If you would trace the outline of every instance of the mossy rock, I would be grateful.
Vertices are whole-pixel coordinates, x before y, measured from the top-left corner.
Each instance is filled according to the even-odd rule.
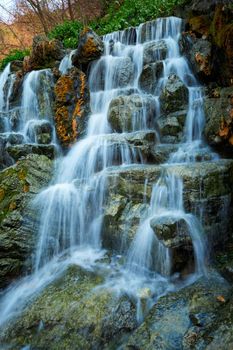
[[[63,276],[46,288],[43,293],[31,303],[20,318],[13,324],[9,324],[1,338],[1,343],[10,344],[9,349],[19,350],[24,346],[30,345],[34,349],[64,350],[83,349],[103,349],[105,345],[115,340],[116,344],[123,334],[133,330],[136,326],[136,314],[135,309],[131,301],[124,297],[118,298],[111,293],[107,288],[94,289],[98,286],[103,283],[103,278],[95,272],[86,272],[77,266],[73,265],[65,272]]]
[[[18,161],[18,163],[0,172],[0,256],[1,254],[0,263],[2,267],[0,274],[0,288],[5,286],[13,279],[19,275],[25,267],[25,261],[31,253],[35,238],[36,224],[36,215],[33,211],[30,205],[31,201],[40,190],[49,183],[52,175],[52,161],[43,155],[30,154],[25,158]]]

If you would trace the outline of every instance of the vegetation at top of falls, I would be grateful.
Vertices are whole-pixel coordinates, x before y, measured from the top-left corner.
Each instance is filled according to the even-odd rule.
[[[9,54],[2,60],[0,62],[0,71],[4,69],[7,65],[8,63],[13,61],[18,60],[22,61],[23,60],[25,56],[29,55],[30,52],[29,49],[22,50],[14,49],[16,50],[11,50]]]
[[[83,27],[82,23],[76,20],[72,21],[64,21],[63,23],[56,26],[50,31],[49,35],[48,35],[50,39],[57,39],[63,42],[64,47],[69,48],[73,48],[77,47],[78,41],[78,35],[82,29]]]
[[[175,7],[179,5],[182,5],[188,2],[187,0],[153,0],[155,1],[147,0],[134,0],[134,3],[130,0],[125,0],[120,2],[116,1],[111,4],[108,10],[106,15],[102,18],[90,23],[90,25],[97,33],[101,35],[115,31],[121,30],[131,26],[137,26],[141,23],[163,16],[167,16],[171,15]]]
[[[121,0],[117,1],[109,1],[107,10],[105,10],[105,16],[94,20],[88,21],[85,23],[98,33],[100,35],[124,29],[131,26],[136,26],[142,23],[156,18],[162,16],[167,16],[171,15],[175,7],[188,2],[190,0],[134,0],[133,4],[131,0]],[[61,40],[65,48],[76,48],[78,43],[78,36],[84,25],[80,20],[66,20],[62,23],[57,25],[47,34],[50,39],[56,39]],[[16,60],[23,60],[24,57],[30,53],[28,49],[21,50],[17,49],[18,50],[12,50],[0,63],[0,70],[3,70],[9,62]]]
[[[135,0],[133,4],[131,0],[126,0],[122,1],[115,1],[110,3],[106,15],[88,23],[87,24],[100,35],[124,29],[131,26],[136,26],[142,23],[159,17],[172,15],[173,10],[176,6],[185,4],[189,0]],[[78,43],[78,33],[83,29],[83,24],[77,20],[75,21],[66,21],[54,27],[52,31],[51,30],[48,37],[61,40],[66,48],[76,48]]]

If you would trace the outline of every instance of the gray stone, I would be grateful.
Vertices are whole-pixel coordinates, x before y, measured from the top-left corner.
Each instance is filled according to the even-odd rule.
[[[153,307],[144,321],[133,333],[122,347],[123,350],[129,350],[133,349],[142,350],[148,350],[161,349],[165,350],[178,349],[207,349],[207,347],[201,346],[201,342],[196,346],[197,339],[202,333],[202,328],[193,326],[192,320],[202,314],[205,326],[213,321],[213,317],[216,317],[223,307],[216,297],[222,295],[226,300],[229,295],[229,287],[222,279],[212,274],[209,278],[203,278],[196,282],[192,285],[184,288],[176,292],[171,293],[161,298]],[[225,338],[222,334],[222,342],[224,338],[224,347],[209,347],[208,350],[217,348],[230,350],[232,347],[225,347]],[[206,340],[211,342],[211,339],[207,335]]]
[[[158,239],[163,243],[165,247],[170,248],[174,248],[179,247],[185,245],[191,245],[191,239],[189,234],[189,230],[188,226],[186,222],[183,218],[179,218],[166,216],[162,217],[155,217],[151,219],[150,224],[151,227],[155,233]]]
[[[158,80],[161,76],[163,71],[163,63],[162,61],[158,61],[148,64],[146,64],[143,68],[141,74],[139,78],[139,85],[142,90],[143,91],[150,94],[154,94],[156,86],[157,86]]]
[[[188,101],[188,90],[187,88],[181,80],[175,75],[170,75],[166,84],[161,94],[160,98],[161,102],[161,106],[162,112],[167,113],[175,112],[180,110],[187,105]]]
[[[143,59],[143,63],[144,65],[155,62],[156,61],[161,61],[165,59],[167,55],[167,46],[165,42],[166,41],[161,40],[159,41],[155,41],[144,44]]]
[[[145,97],[141,97],[140,95],[134,94],[135,95],[123,96],[119,96],[111,101],[108,112],[108,120],[113,130],[119,132],[128,132],[137,130],[142,128],[139,126],[146,124],[144,127],[145,129],[146,125],[151,129],[155,122],[156,110],[155,102],[153,98],[149,96]],[[147,120],[147,122],[144,121]]]

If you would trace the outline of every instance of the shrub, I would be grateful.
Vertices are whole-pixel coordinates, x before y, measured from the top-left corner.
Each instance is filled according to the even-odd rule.
[[[133,4],[131,0],[124,0],[121,4],[117,1],[113,2],[109,7],[107,15],[103,18],[93,22],[89,25],[101,35],[115,31],[124,29],[130,26],[137,26],[141,23],[154,19],[161,16],[167,16],[172,15],[172,11],[174,10],[175,6],[182,5],[190,0],[133,0]]]
[[[67,48],[74,48],[77,46],[78,42],[78,35],[79,33],[82,29],[82,24],[78,21],[66,21],[54,27],[53,29],[49,34],[49,38],[52,39],[57,39],[63,42],[63,45]]]

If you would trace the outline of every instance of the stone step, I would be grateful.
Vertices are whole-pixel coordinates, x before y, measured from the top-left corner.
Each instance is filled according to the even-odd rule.
[[[230,230],[233,212],[230,204],[233,193],[233,160],[229,160],[221,159],[221,160],[187,164],[147,165],[137,165],[114,167],[108,169],[108,188],[106,210],[104,240],[106,246],[115,249],[119,249],[122,245],[122,239],[127,247],[135,234],[140,221],[148,208],[151,196],[152,187],[160,177],[163,172],[167,171],[183,178],[184,189],[183,193],[184,207],[186,212],[195,214],[200,220],[203,226],[209,242],[214,245],[222,244],[227,237]]]

